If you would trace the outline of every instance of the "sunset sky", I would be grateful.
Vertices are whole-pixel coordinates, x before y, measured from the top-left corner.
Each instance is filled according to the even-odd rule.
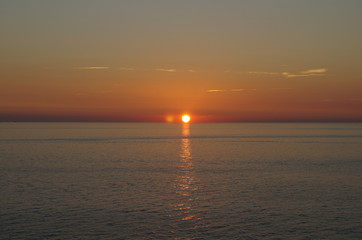
[[[98,0],[2,0],[0,6],[0,121],[149,121],[153,122],[178,121],[181,114],[190,113],[194,122],[309,121],[362,121],[362,1],[358,0],[197,0],[126,0],[122,1]]]

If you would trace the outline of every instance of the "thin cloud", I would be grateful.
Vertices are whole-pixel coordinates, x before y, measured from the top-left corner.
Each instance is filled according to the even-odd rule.
[[[253,74],[268,75],[278,75],[281,73],[275,72],[248,72],[249,74]]]
[[[318,74],[327,72],[327,69],[325,68],[322,68],[318,69],[312,69],[300,72],[303,74]]]
[[[227,90],[214,89],[210,89],[212,90],[207,90],[207,92],[212,93],[219,92],[223,92]]]
[[[93,66],[89,67],[76,67],[73,69],[88,70],[103,70],[110,69],[110,67],[100,66]]]
[[[325,68],[321,68],[319,69],[313,69],[302,71],[298,73],[294,74],[287,72],[283,72],[282,75],[288,78],[301,77],[321,76],[322,76],[329,70]]]
[[[73,69],[88,70],[101,70],[110,69],[110,67],[76,67]]]
[[[169,72],[173,72],[177,71],[174,69],[160,68],[154,70],[157,70],[155,71]]]
[[[291,74],[288,72],[283,72],[282,75],[287,77],[287,78],[302,77],[307,77],[312,75],[304,74]]]
[[[227,92],[238,92],[251,91],[255,91],[258,89],[210,89],[212,90],[207,90],[208,93],[212,93]]]

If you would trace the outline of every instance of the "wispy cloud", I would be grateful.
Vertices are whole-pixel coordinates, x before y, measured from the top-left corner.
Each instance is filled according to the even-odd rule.
[[[207,92],[212,93],[219,92],[223,92],[227,90],[214,89],[210,89],[212,90],[207,90]]]
[[[176,70],[175,69],[163,68],[154,69],[157,71],[168,72],[175,72]]]
[[[288,72],[283,72],[282,75],[288,77],[286,78],[301,77],[307,77],[311,75],[306,74],[292,74]]]
[[[322,68],[318,69],[312,69],[300,72],[303,74],[319,74],[327,72],[327,69],[325,68]]]
[[[282,75],[288,78],[299,77],[305,77],[318,76],[322,76],[329,70],[325,68],[321,68],[319,69],[313,69],[302,71],[298,73],[295,73],[283,72]]]
[[[74,69],[87,70],[103,70],[110,69],[110,67],[100,66],[92,66],[88,67],[74,67]]]
[[[255,91],[258,89],[210,89],[212,90],[207,90],[208,93],[212,93],[225,92],[238,92],[251,91]]]
[[[255,72],[252,71],[247,73],[252,74],[267,75],[278,75],[281,73],[275,72]]]

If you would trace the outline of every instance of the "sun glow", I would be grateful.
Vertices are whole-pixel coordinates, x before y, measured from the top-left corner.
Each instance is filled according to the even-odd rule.
[[[182,116],[182,120],[185,124],[186,123],[190,122],[191,118],[189,115],[186,114]]]

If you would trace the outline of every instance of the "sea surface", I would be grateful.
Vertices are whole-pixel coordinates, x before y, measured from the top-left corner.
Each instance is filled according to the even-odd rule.
[[[239,123],[217,124],[195,123],[187,124],[165,123],[0,123],[0,239],[207,239],[362,239],[362,123]]]

